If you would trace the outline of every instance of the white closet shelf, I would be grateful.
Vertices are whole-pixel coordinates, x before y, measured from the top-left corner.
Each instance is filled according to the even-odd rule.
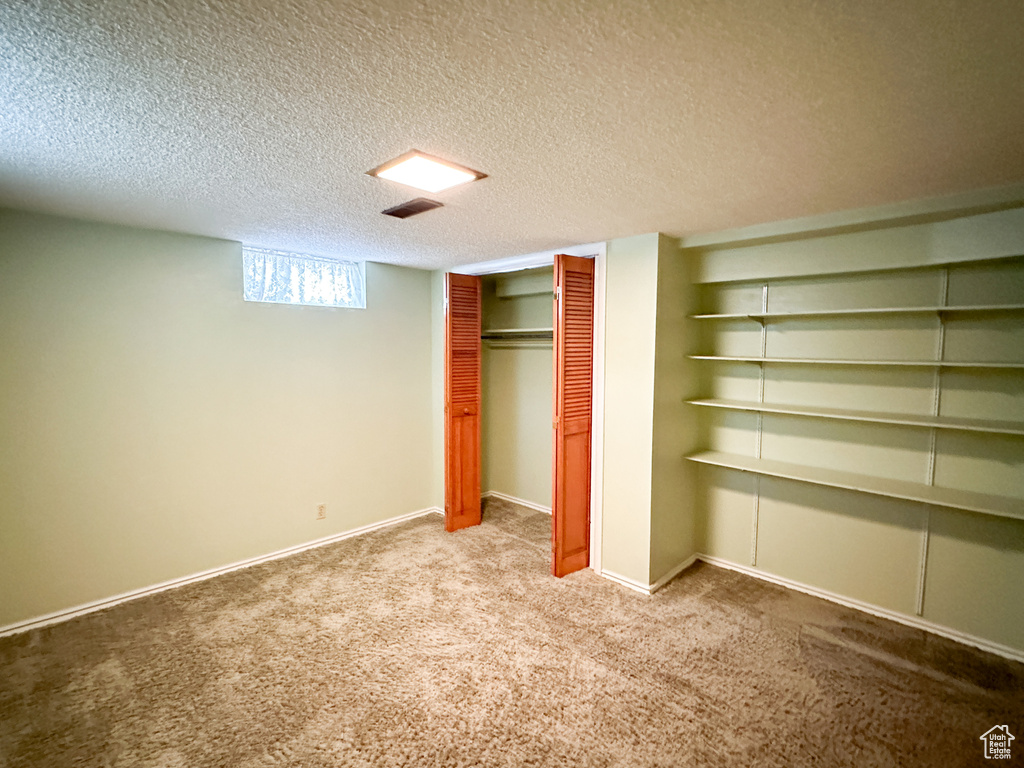
[[[908,315],[921,314],[973,314],[1024,311],[1024,304],[1004,304],[984,306],[943,306],[864,308],[827,310],[812,310],[796,312],[741,313],[702,314],[692,315],[691,318],[702,320],[728,320],[747,319],[759,322],[776,320],[816,318],[822,317]]]
[[[691,405],[733,410],[865,422],[955,430],[1016,435],[1024,435],[1024,423],[1007,421],[882,412],[874,412],[846,409],[766,403],[725,399],[703,399],[688,401]]]
[[[1024,500],[1015,498],[933,486],[909,481],[896,480],[854,473],[712,451],[708,451],[685,457],[691,461],[767,476],[782,478],[811,484],[844,489],[1000,517],[1024,520]]]
[[[553,328],[548,327],[546,328],[518,328],[496,329],[486,329],[482,331],[481,338],[486,339],[506,340],[525,339],[553,339]]]
[[[490,348],[551,348],[553,344],[553,328],[508,328],[506,329],[487,329],[482,331],[481,338]]]
[[[967,361],[889,360],[867,359],[863,360],[806,358],[773,358],[754,356],[689,355],[690,359],[724,362],[744,362],[805,365],[860,366],[947,368],[990,369],[1024,369],[1024,362],[973,362]]]

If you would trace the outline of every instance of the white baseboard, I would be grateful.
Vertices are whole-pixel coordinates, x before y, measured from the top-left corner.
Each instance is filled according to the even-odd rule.
[[[665,586],[677,576],[696,562],[699,557],[699,554],[694,554],[676,566],[655,582],[650,585],[650,594],[656,592]]]
[[[1024,661],[1024,651],[1000,644],[941,625],[919,617],[890,610],[743,565],[719,558],[702,554],[695,554],[674,568],[652,585],[604,569],[599,575],[623,586],[644,594],[650,595],[662,588],[698,560],[813,596],[881,618],[935,634],[1014,661]]]
[[[700,554],[697,558],[712,565],[739,572],[767,582],[772,583],[885,619],[928,632],[1016,661],[1024,661],[1024,651],[1000,644],[941,625],[919,617],[887,609],[759,570],[751,567],[738,564],[716,557]]]
[[[602,569],[599,575],[606,579],[646,595],[651,595],[650,585],[616,573],[607,569]]]
[[[1013,660],[1024,662],[1024,651],[997,643],[917,617],[887,609],[713,556],[695,554],[675,567],[653,584],[644,583],[605,569],[598,575],[647,596],[662,588],[698,560],[788,588],[885,619],[928,632]],[[293,555],[429,514],[443,514],[443,508],[431,507],[270,553],[124,593],[1,627],[0,638],[61,622],[138,598],[204,580],[233,571]],[[550,509],[493,491],[484,494],[549,513]]]
[[[496,491],[487,491],[482,494],[482,498],[495,498],[519,505],[540,512],[548,514],[552,513],[551,507],[548,507],[516,497]]]
[[[440,507],[431,507],[353,529],[273,552],[164,582],[123,593],[117,595],[8,625],[0,628],[0,637],[16,634],[64,621],[145,596],[204,580],[233,571],[289,556],[396,524],[431,513],[444,513]]]
[[[644,583],[605,569],[601,571],[599,575],[621,585],[647,595],[654,594],[681,573],[695,563],[699,556],[694,554],[674,567],[654,583]]]

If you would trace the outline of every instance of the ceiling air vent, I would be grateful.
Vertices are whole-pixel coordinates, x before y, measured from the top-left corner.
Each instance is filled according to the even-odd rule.
[[[442,203],[424,198],[417,198],[382,211],[383,214],[402,219],[433,209],[443,207]]]

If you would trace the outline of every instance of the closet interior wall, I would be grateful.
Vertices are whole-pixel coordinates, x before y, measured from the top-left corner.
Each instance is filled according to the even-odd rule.
[[[1024,577],[1024,257],[1024,214],[1015,209],[948,220],[709,250],[701,254],[704,355],[691,362],[703,367],[704,395],[690,406],[700,411],[706,450],[690,456],[700,467],[700,547],[706,555],[960,632],[1021,653],[1024,649],[1024,616],[1019,607]]]
[[[494,492],[550,510],[552,494],[552,422],[553,362],[552,335],[553,267],[544,267],[483,277],[482,412],[482,487],[484,494]]]

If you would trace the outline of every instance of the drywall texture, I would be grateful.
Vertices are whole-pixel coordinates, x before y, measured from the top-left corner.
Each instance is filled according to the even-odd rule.
[[[431,506],[431,447],[430,273],[368,263],[368,303],[364,311],[249,303],[242,301],[240,246],[234,243],[5,211],[0,212],[0,443],[0,626],[269,552]],[[327,504],[327,519],[315,520],[316,505]]]
[[[482,353],[482,486],[484,491],[496,491],[546,507],[552,504],[552,416],[553,352],[551,344],[504,345],[484,341]],[[483,278],[483,329],[551,327],[553,274],[551,267],[526,274]]]
[[[171,2],[68,0],[0,3],[0,55],[4,62],[4,130],[0,137],[0,202],[291,249],[435,268],[653,231],[679,235],[1019,182],[1024,178],[1024,90],[1018,86],[1024,55],[1019,37],[1024,11],[1021,2],[902,0],[898,2],[647,0],[633,3],[452,0],[441,2],[258,0]],[[488,179],[439,195],[446,207],[405,222],[384,221],[379,211],[417,195],[412,189],[366,176],[365,172],[413,147],[489,173]]]
[[[766,477],[717,468],[701,468],[700,551],[895,612],[913,615],[1006,648],[1024,651],[1024,614],[1017,610],[1024,573],[1024,521]],[[770,313],[897,307],[1023,305],[1024,259],[1003,257],[1024,254],[1024,211],[1015,209],[909,226],[860,227],[860,231],[692,251],[705,278],[736,281],[704,285],[702,312],[743,314],[761,312],[765,289]],[[719,408],[700,408],[710,450],[1004,497],[1024,511],[1024,435],[988,432],[983,422],[974,431],[818,418]],[[708,363],[704,397],[854,411],[1007,422],[1019,431],[1024,423],[1024,369],[902,367],[889,365],[765,365],[763,383],[756,363]],[[706,320],[708,353],[727,355],[860,360],[934,360],[1024,364],[1024,310],[986,312],[893,314],[768,319],[765,329],[754,319]],[[938,266],[959,257],[968,263]]]

